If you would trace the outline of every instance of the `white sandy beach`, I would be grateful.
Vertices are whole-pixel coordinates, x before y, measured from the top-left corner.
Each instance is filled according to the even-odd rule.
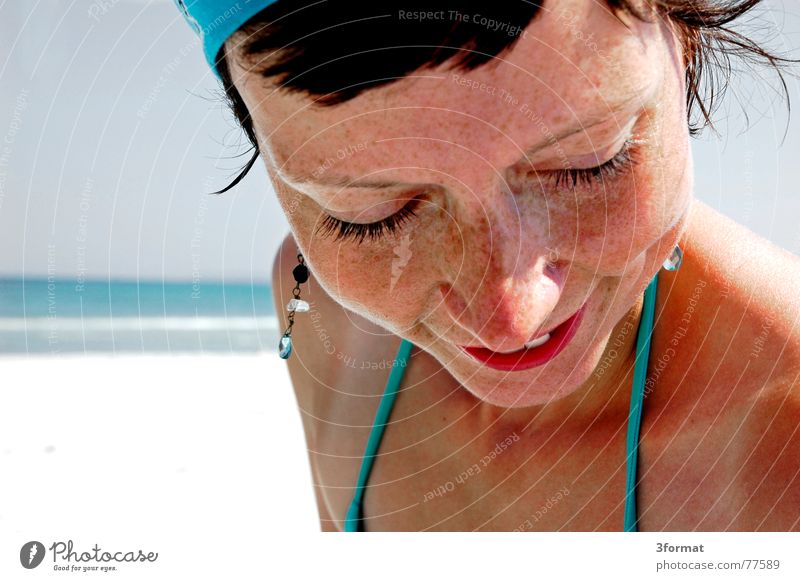
[[[73,540],[77,551],[90,550],[97,543],[103,550],[159,552],[156,563],[128,564],[112,575],[114,579],[256,578],[255,571],[267,572],[269,555],[280,550],[280,541],[292,533],[309,534],[319,530],[300,418],[284,362],[274,352],[251,355],[81,355],[54,357],[0,358],[2,388],[0,406],[0,537],[6,549],[37,539],[47,547],[55,541]],[[0,579],[47,578],[55,574],[51,560],[28,572],[20,567],[18,554],[9,554],[0,561]]]

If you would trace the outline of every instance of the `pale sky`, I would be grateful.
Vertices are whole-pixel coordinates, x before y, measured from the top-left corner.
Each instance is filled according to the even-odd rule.
[[[217,96],[218,84],[204,62],[198,41],[169,0],[33,1],[0,3],[0,231],[5,252],[0,253],[0,276],[43,276],[142,279],[268,281],[274,251],[288,227],[260,162],[238,188],[219,197],[202,194],[222,187],[246,158],[225,159],[244,150],[245,141]],[[747,103],[753,125],[746,134],[735,98],[729,98],[719,116],[720,141],[709,134],[695,145],[695,195],[782,246],[800,254],[800,117],[793,115],[786,140],[781,145],[787,114],[766,82],[746,76],[733,82],[737,97]],[[770,0],[776,47],[791,50],[800,58],[800,6],[791,0]],[[796,110],[800,105],[798,80],[788,79]]]

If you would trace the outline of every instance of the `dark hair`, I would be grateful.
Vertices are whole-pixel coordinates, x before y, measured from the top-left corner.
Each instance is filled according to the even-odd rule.
[[[454,69],[473,70],[512,48],[524,28],[536,17],[544,0],[493,1],[388,0],[370,5],[344,0],[277,1],[248,20],[236,33],[243,41],[235,48],[237,57],[260,62],[253,70],[266,78],[273,78],[283,91],[303,93],[315,99],[315,106],[327,107],[348,101],[366,90],[392,83],[419,69],[451,62]],[[676,27],[683,45],[689,130],[693,136],[709,125],[713,130],[712,115],[734,71],[732,57],[742,58],[747,64],[765,63],[776,70],[788,105],[788,94],[781,66],[794,60],[775,55],[728,25],[759,4],[762,0],[604,0],[609,10],[618,17],[624,12],[644,21],[666,16]],[[217,63],[226,102],[251,143],[252,156],[234,180],[217,194],[223,193],[238,184],[257,161],[260,153],[249,111],[233,83],[229,67],[228,42],[218,54]],[[447,13],[449,18],[415,17],[415,13]]]

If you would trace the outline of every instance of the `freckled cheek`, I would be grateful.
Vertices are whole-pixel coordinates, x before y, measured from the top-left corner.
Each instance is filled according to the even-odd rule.
[[[664,235],[669,221],[665,219],[665,194],[661,181],[652,174],[642,170],[627,178],[605,198],[601,196],[590,204],[580,206],[576,237],[575,260],[585,267],[607,276],[623,275],[630,266],[630,262]]]
[[[281,202],[294,235],[307,260],[315,279],[327,294],[343,306],[379,322],[392,320],[393,302],[386,299],[391,283],[392,261],[393,254],[391,246],[387,246],[386,242],[365,240],[360,246],[348,240],[336,240],[336,231],[327,234],[319,229],[325,216],[316,204],[299,194],[292,195],[287,189],[281,188]]]
[[[310,256],[316,278],[332,298],[344,306],[372,319],[387,320],[393,318],[394,304],[389,300],[392,274],[392,248],[384,249],[382,244],[365,240],[360,247],[350,242],[334,241],[332,237],[323,239],[315,239]]]
[[[380,325],[396,332],[409,328],[419,316],[437,304],[438,298],[433,290],[443,258],[420,244],[413,238],[408,248],[395,238],[372,242],[365,241],[360,248],[350,243],[340,244],[336,242],[317,243],[313,261],[320,264],[317,275],[320,282],[337,302]]]
[[[386,269],[385,260],[378,256],[361,253],[350,249],[351,243],[340,244],[332,241],[320,241],[317,245],[317,252],[314,259],[316,263],[321,265],[318,269],[318,277],[325,285],[336,300],[348,306],[368,305],[374,303],[376,298],[383,292],[382,283]]]
[[[369,251],[369,259],[357,251],[341,252],[337,266],[332,269],[326,268],[323,274],[326,281],[333,281],[334,289],[330,293],[337,302],[386,329],[399,334],[406,333],[415,326],[420,317],[438,304],[438,298],[433,291],[437,267],[433,257],[424,255],[415,248],[412,255],[395,252],[397,246],[382,246],[382,251]],[[331,260],[327,265],[335,265]]]

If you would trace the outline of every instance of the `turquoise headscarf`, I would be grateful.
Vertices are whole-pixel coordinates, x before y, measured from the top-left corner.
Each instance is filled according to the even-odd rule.
[[[175,4],[182,13],[187,22],[199,37],[202,43],[206,60],[214,73],[219,79],[219,73],[215,66],[215,61],[218,53],[225,41],[248,20],[262,10],[278,0],[174,0]]]

